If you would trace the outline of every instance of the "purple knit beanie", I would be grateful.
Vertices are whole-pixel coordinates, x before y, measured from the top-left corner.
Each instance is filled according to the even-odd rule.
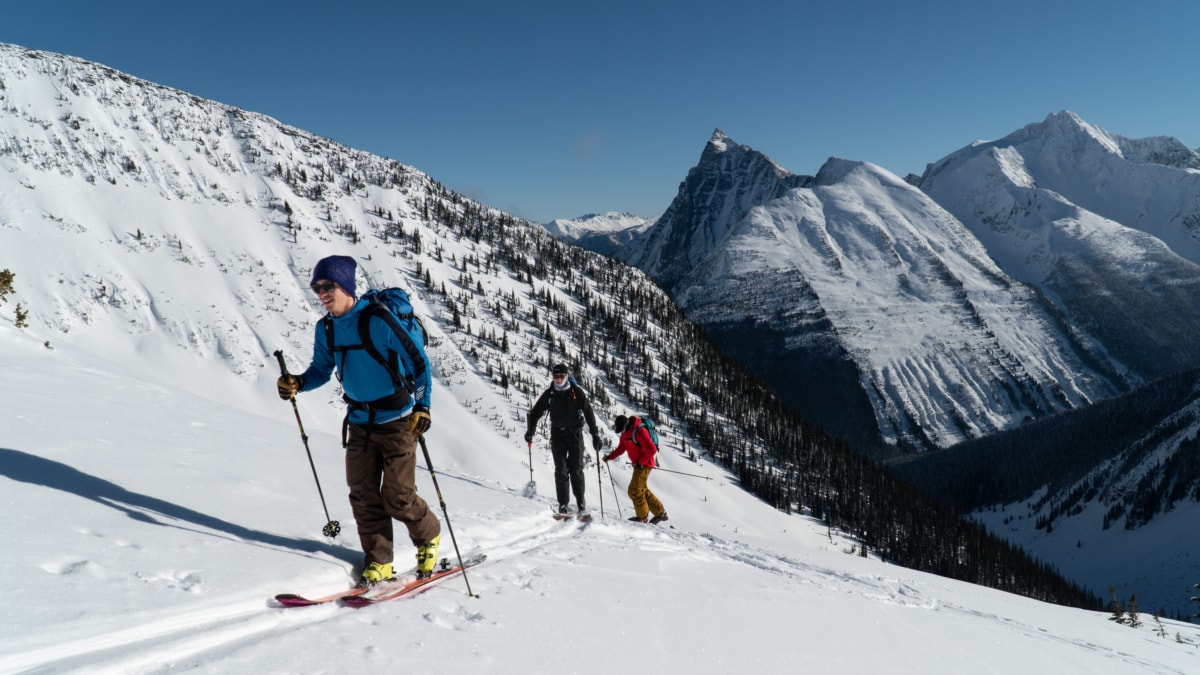
[[[346,293],[353,297],[357,297],[355,286],[356,263],[354,259],[348,256],[333,255],[320,260],[314,268],[311,284],[323,279],[332,281],[342,288]]]

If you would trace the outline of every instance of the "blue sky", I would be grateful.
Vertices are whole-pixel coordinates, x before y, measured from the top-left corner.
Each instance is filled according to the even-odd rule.
[[[894,1],[612,0],[603,3],[537,2],[421,2],[274,0],[0,2],[0,41],[78,56],[136,76],[271,117],[351,146],[413,165],[456,191],[535,222],[612,210],[654,217],[666,209],[715,128],[766,154],[794,173],[814,174],[829,156],[873,162],[903,177],[978,139],[994,140],[1059,110],[1070,110],[1091,123],[1127,137],[1174,136],[1193,148],[1200,146],[1200,57],[1193,46],[1200,4],[1189,0]]]

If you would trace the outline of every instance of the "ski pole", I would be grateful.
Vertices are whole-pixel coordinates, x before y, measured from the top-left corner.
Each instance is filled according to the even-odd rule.
[[[614,495],[614,502],[616,503],[618,511],[618,518],[623,517],[623,514],[620,508],[620,504],[619,500],[617,496],[617,489],[615,483],[615,479],[612,474],[610,466],[608,473],[610,477],[610,481]]]
[[[707,481],[712,480],[711,477],[688,473],[677,471],[670,470],[659,467],[655,467],[654,470],[659,471],[663,471],[676,474],[697,478],[701,478]]]
[[[597,493],[599,497],[600,505],[601,517],[603,521],[605,515],[604,513],[603,498],[600,461],[600,452],[597,448],[596,452],[597,456],[597,472],[598,488]]]
[[[336,538],[341,529],[339,521],[331,520],[326,504],[315,467],[309,446],[308,439],[303,427],[294,395],[289,398],[291,403],[314,478],[327,523],[322,530],[323,535],[332,538]],[[274,354],[278,361],[282,375],[289,375],[281,350],[276,350]]]
[[[472,592],[467,575],[466,568],[463,564],[462,559],[448,514],[446,504],[442,495],[431,461],[423,433],[418,438],[426,463],[429,472],[440,504],[459,564],[462,569],[463,576],[467,589],[468,596],[474,598],[480,597]]]
[[[529,455],[530,480],[527,486],[527,491],[536,495],[536,484],[534,480],[534,475],[532,463],[532,442],[527,443]]]

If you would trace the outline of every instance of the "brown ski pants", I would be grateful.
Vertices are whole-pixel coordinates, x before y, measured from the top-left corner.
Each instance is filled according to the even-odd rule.
[[[425,501],[417,494],[415,482],[417,439],[410,431],[408,418],[371,426],[369,436],[365,427],[349,424],[346,448],[346,478],[350,491],[349,498],[366,563],[393,563],[393,518],[407,526],[409,539],[415,547],[424,544],[440,534],[440,523]]]

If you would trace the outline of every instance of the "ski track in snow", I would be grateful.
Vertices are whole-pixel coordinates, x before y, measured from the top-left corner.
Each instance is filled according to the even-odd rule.
[[[543,512],[518,514],[492,514],[478,517],[475,527],[490,526],[497,537],[461,551],[465,558],[482,550],[489,560],[469,574],[486,586],[472,589],[483,597],[501,594],[507,589],[541,594],[541,579],[555,573],[544,569],[548,565],[574,563],[570,554],[558,555],[552,545],[567,538],[592,537],[597,547],[655,549],[703,562],[727,562],[762,569],[802,584],[817,585],[891,605],[937,609],[938,603],[922,596],[921,591],[897,579],[878,577],[863,580],[832,569],[822,568],[709,535],[656,526],[627,524],[619,516],[595,514],[593,522],[556,521]],[[232,653],[242,646],[353,612],[370,612],[372,608],[352,609],[333,604],[302,608],[278,608],[266,597],[232,600],[177,614],[166,608],[144,613],[114,629],[55,641],[44,635],[45,646],[0,655],[0,672],[57,672],[80,669],[98,673],[146,673],[186,669],[192,664],[213,662],[215,655]],[[482,618],[465,597],[445,614],[427,614],[424,619],[451,630]],[[461,576],[439,585],[441,592],[465,593]],[[276,589],[270,592],[314,591],[301,587]],[[453,547],[443,546],[442,557],[454,558]],[[302,576],[292,583],[303,587]],[[862,592],[864,581],[872,592]],[[84,627],[103,626],[101,621]]]
[[[467,534],[459,539],[475,542],[460,551],[465,558],[483,551],[489,561],[469,571],[472,589],[481,599],[467,599],[461,575],[427,591],[451,599],[410,618],[452,631],[465,630],[485,620],[486,602],[502,602],[506,592],[531,593],[540,596],[557,589],[547,581],[562,577],[562,565],[590,564],[581,558],[588,552],[657,551],[666,559],[697,563],[749,568],[776,576],[780,583],[809,589],[804,593],[851,597],[904,610],[942,612],[954,617],[991,622],[1000,629],[1036,641],[1069,644],[1111,660],[1123,668],[1152,665],[1129,653],[1101,644],[1085,634],[1057,635],[1034,623],[942,601],[937,588],[912,578],[904,568],[894,568],[894,574],[860,573],[809,562],[703,532],[628,523],[620,515],[595,513],[594,521],[555,521],[547,509],[525,502],[496,512],[462,514]],[[279,608],[268,597],[278,592],[319,590],[304,585],[328,583],[299,575],[292,581],[247,591],[261,596],[223,599],[181,612],[165,607],[105,621],[88,620],[63,640],[61,627],[25,639],[36,646],[0,654],[0,672],[154,673],[202,668],[249,646],[310,626],[346,618],[355,613],[374,612],[373,621],[389,619],[386,607],[351,609],[334,603],[305,608]],[[78,570],[87,563],[63,561],[46,564],[64,573]],[[442,546],[442,557],[454,559],[453,546]],[[644,570],[619,570],[623,574],[654,574]],[[555,546],[572,539],[586,546]],[[547,502],[545,497],[534,497],[533,502]]]
[[[232,652],[242,645],[294,630],[299,627],[328,620],[345,612],[370,611],[370,608],[352,609],[333,604],[302,608],[278,608],[266,597],[217,603],[202,609],[175,614],[166,609],[148,613],[132,624],[126,623],[114,630],[67,638],[46,636],[46,646],[0,655],[0,672],[58,672],[80,669],[95,673],[146,673],[187,668],[189,662],[209,661],[196,658],[203,654]],[[574,521],[559,522],[539,514],[527,519],[533,526],[514,536],[487,544],[488,566],[526,556],[561,539],[581,535],[593,523]],[[478,615],[461,605],[452,617],[430,616],[426,618],[437,625],[450,628],[458,621],[472,622],[478,619]],[[530,575],[539,575],[537,568],[521,571],[516,578],[503,580],[519,587],[531,588]],[[442,557],[454,557],[453,548],[443,546]],[[460,576],[440,584],[447,587],[462,580]],[[62,563],[59,568],[72,568],[84,563]],[[292,583],[304,584],[302,579]]]

